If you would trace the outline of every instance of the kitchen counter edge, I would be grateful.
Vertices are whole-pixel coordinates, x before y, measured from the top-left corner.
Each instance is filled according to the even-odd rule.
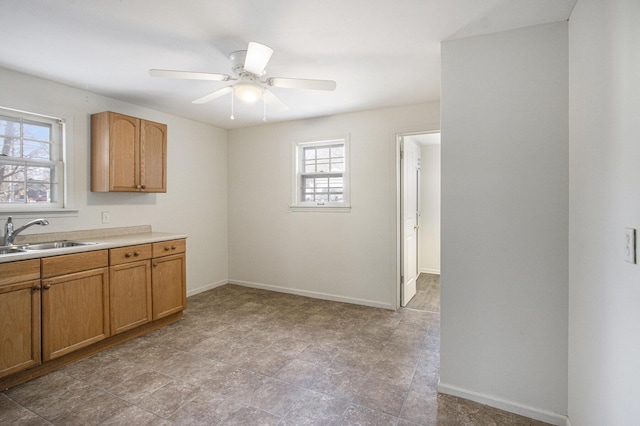
[[[85,252],[136,245],[181,239],[187,239],[187,234],[180,234],[160,232],[147,232],[141,233],[92,238],[79,240],[68,240],[75,241],[92,242],[97,244],[42,250],[38,250],[7,254],[0,255],[0,263],[48,257]]]

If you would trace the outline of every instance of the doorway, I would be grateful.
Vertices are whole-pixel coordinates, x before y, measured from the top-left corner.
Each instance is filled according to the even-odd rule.
[[[436,131],[397,134],[398,162],[398,263],[399,267],[397,307],[439,312],[440,300],[440,146],[440,133]]]

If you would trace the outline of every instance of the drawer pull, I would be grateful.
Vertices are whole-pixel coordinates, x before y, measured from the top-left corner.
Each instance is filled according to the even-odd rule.
[[[173,245],[174,246],[171,246],[172,251],[173,250],[177,249],[177,246]]]
[[[140,255],[142,253],[140,251],[136,251],[135,253],[134,251],[134,256],[136,256],[136,257]]]
[[[164,248],[165,251],[169,251],[170,249],[170,247],[166,246]]]
[[[47,284],[43,286],[43,289],[47,290],[51,288],[51,284]]]
[[[129,258],[130,257],[133,255],[131,252],[127,252],[126,254],[125,252],[125,257]]]

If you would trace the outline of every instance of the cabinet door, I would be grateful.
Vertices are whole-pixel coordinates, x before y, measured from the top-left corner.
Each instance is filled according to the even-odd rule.
[[[164,124],[141,120],[140,143],[140,184],[143,192],[166,192],[166,154],[167,132],[167,126]]]
[[[40,332],[40,281],[36,280],[8,285],[0,286],[0,377],[6,376],[41,363]]]
[[[120,333],[136,327],[152,320],[151,275],[150,260],[143,260],[110,267],[110,321],[112,334]]]
[[[110,113],[109,126],[109,143],[110,191],[138,191],[140,184],[139,178],[140,174],[139,166],[140,162],[139,138],[140,132],[140,119],[119,114],[114,113]]]
[[[155,320],[178,312],[186,308],[186,258],[184,254],[180,254],[152,259],[152,284],[153,306],[153,319]]]
[[[47,361],[61,356],[109,337],[109,287],[108,268],[102,268],[70,274],[42,280],[42,346],[43,360]]]

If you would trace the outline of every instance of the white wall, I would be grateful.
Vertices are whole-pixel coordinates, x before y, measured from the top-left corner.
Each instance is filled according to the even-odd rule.
[[[68,216],[42,214],[51,222],[47,228],[32,228],[24,232],[47,232],[129,226],[150,224],[153,230],[188,234],[187,247],[187,291],[191,293],[227,278],[227,224],[226,131],[204,124],[169,115],[30,76],[6,70],[0,68],[0,106],[8,107],[67,119],[68,179],[70,207],[79,210],[78,215]],[[90,193],[90,114],[110,110],[168,124],[167,194],[105,193]],[[111,212],[111,224],[101,224],[100,212],[106,210]],[[28,219],[14,214],[14,223],[19,226]],[[0,219],[3,224],[8,214],[0,212]]]
[[[442,44],[442,268],[441,364],[440,390],[550,422],[562,423],[567,412],[568,218],[568,56],[567,23],[563,22],[488,35],[449,41]]]
[[[441,144],[426,144],[421,146],[420,197],[420,207],[421,215],[419,221],[419,271],[434,274],[440,274],[440,245],[441,241],[440,232],[441,180]]]
[[[397,194],[396,179],[396,132],[439,129],[439,104],[433,103],[273,124],[229,131],[229,279],[233,282],[324,298],[395,309],[397,292],[396,237],[397,222],[396,213]],[[293,141],[329,138],[350,134],[351,198],[352,209],[350,213],[312,212],[289,212],[288,207],[292,200],[293,168]]]
[[[636,0],[603,1],[597,0],[579,0],[569,21],[570,59],[570,137],[571,160],[569,330],[569,416],[573,425],[637,425],[640,421],[640,308],[640,265],[623,261],[624,227],[640,229],[640,51],[637,44],[640,39],[640,3]]]

